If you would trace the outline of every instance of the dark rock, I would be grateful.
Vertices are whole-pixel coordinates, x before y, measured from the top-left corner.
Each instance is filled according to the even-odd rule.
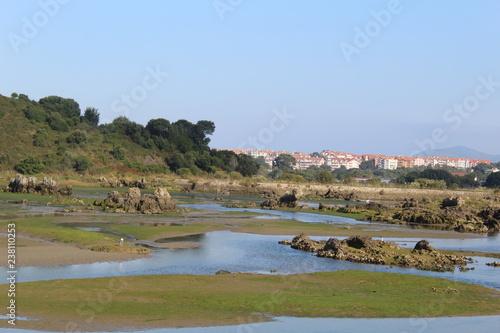
[[[460,206],[464,204],[464,200],[459,196],[454,197],[446,198],[442,201],[441,208],[452,207]]]
[[[323,196],[326,198],[341,200],[350,201],[359,201],[359,199],[358,195],[354,192],[349,192],[345,193],[337,191],[332,188],[330,188]]]
[[[267,209],[288,208],[298,208],[298,201],[302,196],[302,191],[298,188],[293,189],[291,195],[289,192],[278,199],[279,200],[273,199],[266,200],[261,204],[261,208]]]
[[[430,245],[428,241],[426,240],[422,240],[417,243],[412,251],[413,252],[419,251],[436,252],[436,249]]]
[[[307,236],[304,234],[300,234],[292,239],[291,244],[292,248],[308,252],[315,252],[323,248],[325,243],[323,242],[317,242],[312,240]]]
[[[139,212],[145,214],[160,214],[165,211],[170,211],[175,210],[176,206],[167,190],[163,188],[157,188],[153,195],[149,194],[141,195],[140,189],[136,188],[130,188],[124,197],[117,191],[108,192],[108,196],[102,203],[97,201],[93,204],[100,206],[115,208],[117,212]]]
[[[289,245],[293,248],[309,252],[316,252],[318,257],[349,261],[359,263],[386,265],[395,265],[405,267],[413,267],[424,270],[443,271],[453,271],[456,265],[461,266],[466,266],[469,261],[467,258],[461,256],[447,255],[442,254],[433,248],[424,240],[418,243],[417,250],[405,251],[394,243],[375,240],[369,237],[354,236],[342,241],[331,237],[328,241],[313,241],[307,236],[302,234],[295,237],[292,241],[288,240],[280,242],[280,244]]]
[[[51,178],[44,177],[41,182],[37,182],[37,179],[34,177],[26,177],[20,174],[19,173],[16,177],[11,179],[8,186],[4,188],[4,192],[23,193],[32,193],[44,195],[53,195],[72,196],[72,187],[69,185],[61,189],[58,188],[58,183]]]
[[[376,242],[370,237],[363,236],[365,237],[357,236],[353,236],[345,240],[346,241],[347,245],[354,248],[358,249],[371,248],[375,246]]]

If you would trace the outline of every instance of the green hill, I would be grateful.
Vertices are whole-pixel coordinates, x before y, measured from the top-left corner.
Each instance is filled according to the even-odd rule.
[[[124,117],[118,117],[112,123],[98,125],[99,115],[95,108],[87,108],[82,114],[78,103],[71,99],[54,96],[45,97],[37,101],[31,101],[26,95],[13,93],[12,97],[0,96],[0,130],[2,134],[0,142],[0,171],[6,172],[15,171],[27,174],[47,173],[52,174],[64,174],[85,173],[91,175],[104,175],[117,172],[144,173],[166,173],[193,174],[237,171],[246,176],[255,175],[258,170],[258,164],[249,156],[238,156],[230,152],[220,152],[210,149],[208,136],[213,134],[215,127],[214,122],[202,120],[194,124],[186,120],[179,120],[173,123],[163,118],[150,120],[146,126],[133,122]]]

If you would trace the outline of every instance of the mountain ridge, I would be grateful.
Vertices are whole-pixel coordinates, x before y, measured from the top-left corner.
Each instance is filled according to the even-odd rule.
[[[493,163],[500,162],[500,155],[496,155],[482,152],[468,147],[462,146],[447,147],[449,148],[436,149],[428,150],[421,153],[421,156],[428,157],[434,156],[437,157],[459,158],[472,159],[482,159],[489,160]]]

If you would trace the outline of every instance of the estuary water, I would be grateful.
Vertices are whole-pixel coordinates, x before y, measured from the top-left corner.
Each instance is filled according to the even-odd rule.
[[[499,269],[485,265],[493,258],[474,257],[475,262],[467,265],[475,270],[464,272],[434,272],[387,266],[362,264],[315,257],[313,254],[292,249],[288,246],[280,245],[278,241],[293,237],[293,235],[274,236],[237,233],[226,231],[217,231],[201,234],[169,239],[173,241],[199,242],[201,247],[175,250],[158,249],[148,258],[130,261],[44,267],[18,267],[18,282],[61,279],[164,274],[214,274],[220,270],[226,270],[231,272],[273,274],[285,274],[308,273],[324,271],[357,270],[410,274],[446,278],[451,280],[477,284],[500,290]],[[431,244],[439,249],[442,242],[447,248],[465,247],[461,240],[439,239],[431,239]],[[384,240],[395,241],[402,245],[411,247],[418,239],[395,239]],[[489,244],[486,237],[481,241],[475,240],[476,246],[466,247],[476,251],[485,247],[484,243]],[[4,266],[0,271],[5,275],[7,270]],[[492,250],[500,250],[498,246],[492,246]],[[325,239],[325,237],[312,237],[318,239]]]
[[[485,316],[481,317],[459,317],[392,319],[354,319],[332,318],[312,318],[276,317],[270,322],[224,326],[185,328],[169,328],[132,331],[138,333],[197,333],[201,332],[208,333],[274,333],[278,332],[291,333],[348,333],[359,332],[382,333],[441,333],[445,332],[464,333],[491,332],[498,332],[500,316]],[[40,331],[16,329],[1,329],[5,333],[38,333]]]
[[[167,242],[187,241],[200,243],[200,247],[174,250],[159,248],[148,258],[131,261],[45,267],[18,267],[17,282],[79,278],[166,274],[214,274],[220,270],[268,274],[288,274],[346,270],[361,270],[429,276],[476,284],[500,290],[500,269],[485,265],[496,259],[490,258],[474,257],[475,262],[467,266],[475,269],[465,272],[431,272],[395,267],[359,264],[316,257],[312,254],[292,249],[288,246],[281,245],[277,242],[296,235],[285,235],[277,236],[246,234],[227,231],[216,231],[207,233],[163,240]],[[464,332],[493,331],[498,330],[500,316],[482,317],[387,319],[290,318],[279,317],[268,323],[252,324],[233,326],[175,329],[164,329],[140,331],[152,333],[233,332],[402,332],[440,332],[447,331]],[[380,230],[411,230],[410,228],[396,225],[374,224],[343,217],[306,213],[263,211],[259,209],[249,209],[227,208],[212,204],[187,204],[183,206],[201,209],[232,211],[245,211],[263,213],[256,218],[277,218],[294,220],[306,223],[329,223],[343,225],[362,225],[365,229]],[[431,245],[439,249],[457,249],[500,253],[500,235],[494,235],[465,239],[429,239]],[[405,247],[413,247],[419,238],[385,238],[386,241],[394,241]],[[11,333],[31,333],[37,331],[17,330],[1,330]],[[1,267],[0,272],[4,277],[8,269]],[[312,237],[316,239],[326,239],[329,237]],[[89,230],[99,232],[98,228]]]

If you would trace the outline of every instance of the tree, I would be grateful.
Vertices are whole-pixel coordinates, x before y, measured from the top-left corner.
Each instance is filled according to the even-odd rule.
[[[486,170],[490,169],[491,167],[491,165],[486,163],[480,163],[473,168],[475,172],[480,173],[484,175]]]
[[[83,121],[84,121],[94,126],[97,126],[99,122],[99,119],[100,115],[98,111],[98,109],[91,107],[87,107],[85,110],[83,117]]]
[[[200,150],[205,150],[209,149],[210,138],[207,137],[207,135],[213,135],[215,128],[215,124],[211,121],[204,120],[200,120],[195,125],[192,134],[191,132],[191,137]]]
[[[238,165],[236,169],[241,174],[246,177],[250,177],[256,175],[258,172],[260,167],[258,163],[253,157],[246,155],[240,154],[242,155],[238,155]]]
[[[161,118],[157,118],[159,119],[154,119],[150,120],[146,126],[146,130],[153,136],[156,136],[167,139],[171,129],[171,125],[169,121],[165,119]]]
[[[500,172],[493,172],[489,174],[486,180],[486,184],[485,185],[490,188],[499,188],[500,186]]]
[[[288,173],[292,171],[294,166],[296,165],[296,158],[289,154],[280,154],[274,161],[274,168],[278,169],[284,173]]]
[[[60,114],[64,117],[68,119],[75,117],[80,117],[80,108],[78,103],[72,99],[68,99],[57,96],[49,96],[43,98],[39,100],[39,104],[40,104],[52,112],[56,112]]]
[[[259,169],[268,170],[270,169],[270,167],[268,163],[266,162],[264,157],[262,156],[260,156],[255,159],[256,161],[259,165]]]
[[[420,173],[420,177],[418,178],[425,178],[433,180],[441,180],[445,181],[447,186],[449,186],[454,183],[456,183],[456,179],[455,178],[451,173],[445,170],[435,169],[426,169]]]
[[[334,181],[334,177],[332,173],[326,170],[322,169],[315,175],[315,180],[318,182],[326,184],[331,183]]]
[[[361,162],[360,167],[361,170],[374,170],[376,169],[375,165],[375,161],[373,159],[371,160]]]

